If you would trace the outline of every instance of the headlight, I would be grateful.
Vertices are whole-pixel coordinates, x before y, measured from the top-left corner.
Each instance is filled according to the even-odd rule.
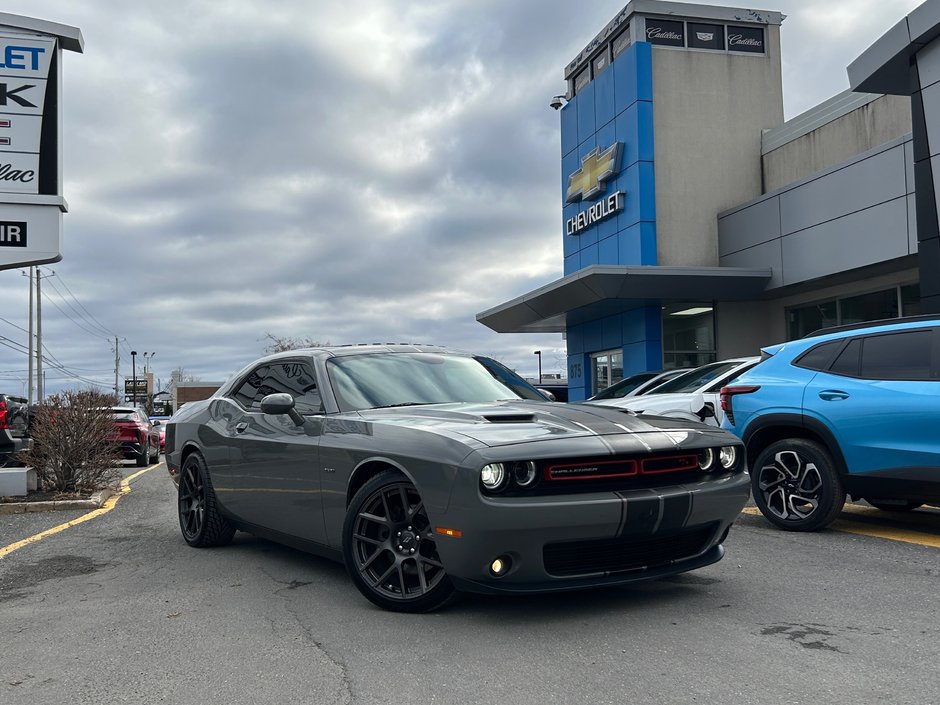
[[[722,467],[727,470],[733,467],[736,461],[737,451],[735,446],[725,446],[720,448],[719,460]]]
[[[535,463],[530,460],[525,462],[518,462],[513,464],[513,478],[518,486],[524,488],[528,487],[535,483],[537,476],[537,468]]]
[[[501,488],[507,478],[507,474],[505,466],[501,463],[493,463],[483,467],[481,471],[481,482],[486,489],[495,490]]]
[[[714,452],[710,447],[699,451],[699,466],[701,470],[706,471],[710,470],[714,462]]]

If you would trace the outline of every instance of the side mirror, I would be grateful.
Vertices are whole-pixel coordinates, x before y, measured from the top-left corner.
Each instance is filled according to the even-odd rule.
[[[302,426],[305,422],[303,416],[296,411],[293,397],[287,393],[276,393],[265,396],[261,402],[261,409],[262,413],[273,415],[288,415],[296,426]]]
[[[555,402],[557,400],[553,393],[548,390],[541,388],[537,388],[537,391],[545,397],[549,401]]]

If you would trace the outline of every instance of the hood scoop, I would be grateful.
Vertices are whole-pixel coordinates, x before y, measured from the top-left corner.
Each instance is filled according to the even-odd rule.
[[[486,414],[481,418],[490,423],[504,424],[519,423],[530,423],[535,421],[535,415],[531,413],[496,413],[492,414]]]

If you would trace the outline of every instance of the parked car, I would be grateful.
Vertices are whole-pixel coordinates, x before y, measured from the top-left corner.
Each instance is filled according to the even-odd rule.
[[[17,463],[15,457],[17,453],[30,450],[32,446],[32,441],[29,432],[28,400],[22,397],[4,394],[0,394],[0,467]]]
[[[940,499],[940,316],[926,316],[830,329],[810,337],[764,348],[765,361],[720,391],[726,427],[745,441],[751,465],[754,501],[765,517],[779,528],[806,532],[827,526],[842,509],[847,493],[885,510],[909,510]]]
[[[650,371],[640,372],[629,376],[607,387],[587,400],[592,401],[637,396],[652,392],[659,386],[669,380],[686,373],[694,368],[676,368],[668,370]]]
[[[703,365],[663,383],[643,396],[592,401],[587,403],[615,406],[644,414],[699,420],[716,426],[720,424],[723,416],[719,404],[719,392],[722,387],[758,363],[761,358],[756,356],[731,359]]]
[[[567,383],[539,383],[536,388],[550,401],[561,402],[568,402],[568,387]]]
[[[741,441],[720,429],[676,419],[642,419],[606,407],[551,403],[511,371],[493,360],[431,346],[377,345],[296,350],[261,358],[234,376],[208,400],[191,402],[172,417],[167,427],[167,469],[178,488],[179,522],[184,540],[193,547],[222,546],[240,529],[344,562],[356,587],[375,605],[401,612],[427,612],[448,603],[458,590],[512,594],[619,584],[684,572],[719,561],[730,526],[750,494]]]
[[[156,429],[159,435],[159,449],[161,453],[165,453],[165,438],[166,424],[170,417],[171,416],[160,415],[149,417],[152,424]]]
[[[150,421],[147,415],[140,408],[133,406],[116,406],[111,408],[115,418],[116,430],[115,441],[119,443],[124,459],[135,459],[137,466],[142,467],[149,465],[159,457],[160,449],[160,434]]]

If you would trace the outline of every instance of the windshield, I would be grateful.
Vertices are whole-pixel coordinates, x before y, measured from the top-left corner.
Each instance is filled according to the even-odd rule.
[[[741,360],[712,363],[698,368],[666,382],[654,389],[653,394],[682,393],[692,392],[712,382],[722,375],[741,364]]]
[[[340,410],[347,411],[394,406],[456,402],[488,402],[500,400],[527,398],[545,400],[533,390],[531,396],[522,392],[528,385],[519,378],[520,386],[513,378],[518,376],[499,364],[500,379],[496,378],[490,368],[472,357],[426,353],[390,353],[346,356],[328,360],[327,367],[330,381]]]

